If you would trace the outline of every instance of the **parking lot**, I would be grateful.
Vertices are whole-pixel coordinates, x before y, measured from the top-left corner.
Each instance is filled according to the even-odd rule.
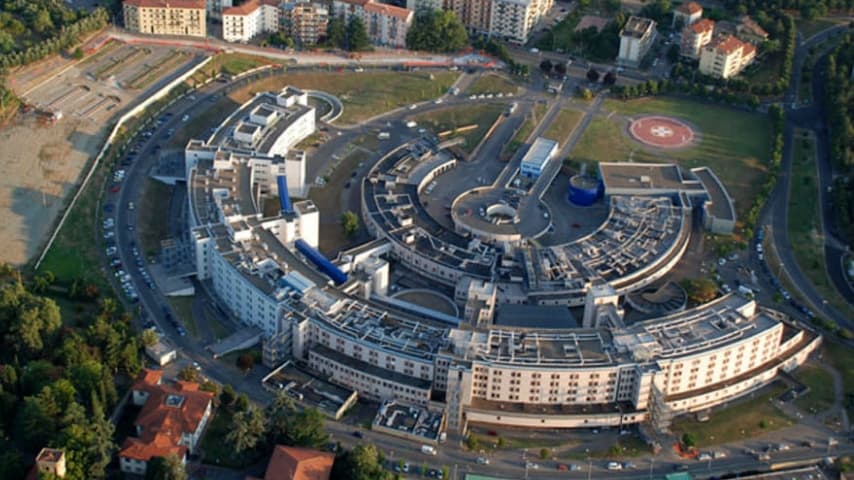
[[[15,72],[15,81],[9,84],[28,106],[10,126],[0,131],[0,140],[4,145],[0,157],[3,179],[0,183],[0,247],[4,252],[4,260],[19,265],[36,255],[83,171],[100,149],[115,119],[125,110],[203,58],[192,51],[178,51],[164,47],[136,47],[117,42],[109,42],[100,46],[97,52],[80,62],[60,57],[55,57]]]

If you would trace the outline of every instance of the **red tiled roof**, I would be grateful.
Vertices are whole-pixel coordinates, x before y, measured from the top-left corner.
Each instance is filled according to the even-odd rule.
[[[741,18],[740,24],[741,28],[756,36],[765,38],[769,34],[749,16],[745,16]]]
[[[333,453],[325,452],[302,448],[289,447],[278,445],[274,449],[263,480],[329,480],[335,456]]]
[[[713,20],[707,19],[701,19],[696,22],[690,25],[689,27],[693,33],[697,34],[701,34],[709,31],[714,30],[715,24]]]
[[[756,50],[755,46],[749,43],[745,43],[744,46],[742,53],[743,56],[749,56],[755,54]]]
[[[376,13],[381,15],[394,17],[406,20],[412,13],[412,11],[408,9],[386,4],[371,1],[364,5],[365,12]]]
[[[681,4],[675,9],[681,13],[688,15],[692,15],[697,13],[702,12],[703,8],[697,2],[692,1]]]
[[[346,3],[348,4],[361,6],[363,7],[367,4],[373,0],[335,0],[342,3]]]
[[[196,432],[213,397],[212,392],[198,391],[198,384],[187,382],[178,382],[174,385],[158,384],[163,373],[159,371],[144,370],[133,386],[133,391],[143,391],[148,393],[148,397],[135,422],[136,426],[141,427],[140,438],[129,438],[119,455],[146,461],[153,456],[174,453],[186,453],[186,447],[178,445],[183,434]],[[178,400],[175,405],[167,405],[169,398]]]
[[[170,8],[193,9],[206,9],[206,4],[205,0],[125,0],[124,4],[138,7],[153,8]]]
[[[741,41],[737,38],[731,35],[729,35],[719,40],[716,42],[712,42],[711,47],[715,49],[720,53],[728,55],[732,53],[737,49],[745,47],[747,44]]]
[[[223,9],[222,15],[247,15],[253,12],[260,7],[260,3],[256,0],[249,0],[240,5],[230,7]]]

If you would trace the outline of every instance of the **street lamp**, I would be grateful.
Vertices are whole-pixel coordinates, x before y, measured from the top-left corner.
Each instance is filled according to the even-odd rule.
[[[589,448],[587,449],[585,449],[585,450],[587,457],[588,463],[587,480],[591,480],[592,464],[592,460],[590,457],[590,452]]]
[[[653,478],[654,460],[654,456],[652,456],[651,455],[650,460],[649,479],[651,479]]]

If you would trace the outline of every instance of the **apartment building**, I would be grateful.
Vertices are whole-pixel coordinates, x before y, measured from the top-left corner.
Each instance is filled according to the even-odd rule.
[[[299,45],[311,45],[316,44],[326,37],[326,31],[329,18],[329,9],[324,5],[319,3],[300,2],[296,3],[285,3],[281,5],[281,29],[286,32]]]
[[[123,5],[124,24],[127,29],[136,32],[149,34],[206,37],[206,5],[205,0],[124,0]]]
[[[279,30],[279,11],[278,0],[249,0],[239,6],[224,8],[222,12],[222,19],[223,39],[230,42],[247,42],[253,38],[264,33],[271,33]]]
[[[744,42],[733,36],[729,35],[712,41],[701,50],[699,70],[702,74],[724,79],[728,79],[736,76],[754,60],[756,53],[756,47],[751,44]]]
[[[523,44],[527,41],[535,26],[553,5],[553,0],[493,0],[490,11],[491,15],[489,29],[490,34],[499,36],[512,43]]]
[[[444,8],[454,12],[466,28],[470,31],[478,33],[490,33],[491,27],[493,0],[445,0]]]
[[[633,67],[638,67],[652,46],[656,38],[656,22],[647,18],[632,16],[627,21],[620,33],[620,47],[617,59],[617,63],[621,65]]]
[[[711,42],[715,28],[715,21],[708,19],[702,19],[683,28],[680,49],[680,54],[685,57],[693,59],[699,59],[702,48]]]
[[[414,18],[412,10],[369,0],[333,0],[333,10],[335,15],[347,21],[353,16],[360,18],[364,23],[371,42],[376,45],[404,48],[406,44],[406,36]]]
[[[406,8],[416,13],[420,10],[425,10],[430,11],[441,10],[443,7],[443,0],[406,0]]]
[[[680,22],[683,27],[690,26],[702,18],[703,9],[701,5],[693,1],[689,1],[678,6],[674,9],[673,14],[672,27],[676,27]]]

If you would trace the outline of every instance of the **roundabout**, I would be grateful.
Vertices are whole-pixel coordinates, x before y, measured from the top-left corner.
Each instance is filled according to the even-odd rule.
[[[674,149],[687,147],[694,143],[695,139],[695,133],[693,129],[683,122],[671,117],[657,116],[644,116],[634,120],[630,123],[629,130],[632,137],[639,142],[645,145],[658,148],[669,149]]]

